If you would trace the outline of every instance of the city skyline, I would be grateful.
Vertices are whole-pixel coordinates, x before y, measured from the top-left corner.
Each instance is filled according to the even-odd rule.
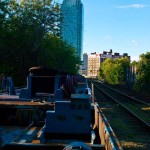
[[[87,53],[89,54],[94,52],[98,53],[102,53],[104,51],[109,51],[111,48],[113,52],[117,52],[121,54],[126,53],[131,56],[131,60],[138,60],[139,55],[150,51],[150,32],[149,28],[150,24],[149,16],[150,10],[150,1],[144,0],[128,0],[124,1],[112,0],[99,0],[101,1],[93,0],[91,1],[83,0],[82,1],[84,8],[84,34],[83,32],[84,38],[83,49],[83,53]]]

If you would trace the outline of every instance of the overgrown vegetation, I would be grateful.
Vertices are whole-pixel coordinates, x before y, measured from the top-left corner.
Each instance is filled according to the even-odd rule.
[[[60,5],[53,0],[47,0],[43,1],[39,0],[22,0],[19,4],[13,0],[1,0],[0,3],[0,63],[0,73],[4,73],[7,76],[12,76],[16,83],[16,84],[20,85],[21,79],[24,79],[28,73],[28,69],[33,66],[41,66],[55,68],[59,69],[63,71],[66,71],[74,73],[77,71],[76,64],[80,64],[80,57],[76,56],[75,49],[69,45],[63,42],[60,36],[60,23],[61,19],[60,10]]]
[[[99,75],[99,79],[105,80],[108,83],[113,85],[124,84],[126,81],[126,73],[127,69],[129,66],[130,62],[128,58],[126,57],[122,58],[118,58],[114,59],[107,58],[102,64],[100,68]]]
[[[141,93],[149,93],[150,91],[150,56],[150,52],[145,53],[147,54],[141,54],[139,58],[141,59],[137,62],[135,61],[131,63],[130,62],[127,57],[123,58],[118,58],[113,60],[109,58],[106,59],[102,64],[100,68],[99,75],[99,79],[101,80],[105,80],[108,84],[115,85],[123,85],[127,83],[126,76],[127,78],[127,71],[129,68],[130,67],[134,66],[134,73],[136,73],[136,80],[133,87],[134,90]]]
[[[149,93],[147,92],[150,92],[150,85],[149,87],[150,83],[150,52],[145,53],[147,54],[142,54],[140,55],[140,59],[138,63],[136,65],[137,69],[136,76],[136,80],[135,89],[138,91],[145,92]]]

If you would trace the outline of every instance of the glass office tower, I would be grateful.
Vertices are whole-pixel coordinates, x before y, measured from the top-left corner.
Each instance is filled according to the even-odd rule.
[[[82,48],[83,40],[83,5],[81,1],[82,0],[64,0],[61,6],[62,15],[61,32],[61,33],[63,40],[70,44],[74,47],[75,47],[77,51],[77,55],[82,59],[83,52]]]

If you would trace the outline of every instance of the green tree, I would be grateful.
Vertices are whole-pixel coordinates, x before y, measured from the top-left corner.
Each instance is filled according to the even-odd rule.
[[[126,57],[122,58],[118,58],[114,59],[107,58],[102,64],[100,68],[99,77],[100,79],[104,79],[107,83],[115,85],[122,84],[124,84],[126,80],[126,71],[128,66],[129,68],[129,59]]]
[[[6,73],[6,75],[9,71],[10,69],[11,71],[11,67],[8,62],[7,59],[9,55],[8,46],[8,40],[7,40],[9,36],[10,31],[8,30],[9,24],[8,17],[10,13],[8,10],[9,2],[9,0],[1,0],[0,3],[0,72],[2,73]]]
[[[67,71],[65,70],[76,72],[75,65],[79,63],[79,59],[75,54],[74,48],[73,48],[65,43],[60,39],[60,8],[59,4],[52,0],[43,0],[45,1],[37,0],[22,0],[20,4],[16,3],[16,1],[12,0],[0,0],[0,26],[1,24],[0,32],[1,30],[0,39],[0,71],[6,74],[16,78],[16,81],[23,81],[19,78],[25,78],[28,73],[28,69],[33,66],[40,66],[42,65],[55,68],[61,69]]]
[[[17,46],[15,49],[17,52],[19,59],[20,69],[20,73],[24,74],[26,70],[27,70],[29,66],[37,65],[38,63],[38,54],[40,50],[41,52],[41,48],[40,46],[42,39],[48,32],[52,33],[54,35],[58,35],[59,33],[59,20],[60,16],[59,11],[59,5],[53,1],[51,0],[47,0],[43,1],[39,0],[25,0],[20,3],[20,5],[17,4],[12,1],[10,4],[10,12],[13,12],[10,16],[11,20],[11,27],[12,35],[14,35],[14,32],[17,32],[16,38],[12,37],[14,38],[13,46],[15,41]]]
[[[80,58],[76,55],[75,50],[72,46],[67,44],[68,43],[63,42],[62,39],[59,38],[50,34],[48,34],[43,40],[42,44],[42,48],[43,48],[40,54],[39,55],[41,59],[41,62],[40,62],[43,66],[50,67],[55,69],[57,68],[58,70],[73,73],[77,73],[78,69],[77,71],[76,65],[81,63],[80,60]]]
[[[137,64],[136,80],[135,89],[139,91],[148,92],[150,92],[150,86],[149,88],[150,80],[150,52],[145,53],[147,54],[142,54],[140,55],[140,59],[138,63]]]

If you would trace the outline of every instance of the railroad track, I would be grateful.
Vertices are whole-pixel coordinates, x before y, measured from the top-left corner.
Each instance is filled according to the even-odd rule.
[[[127,95],[119,93],[118,92],[108,88],[102,84],[94,82],[94,93],[99,105],[106,117],[118,138],[123,148],[128,150],[132,149],[139,150],[146,150],[150,149],[150,132],[149,123],[150,115],[150,111],[148,111],[150,106],[149,104],[141,102],[140,100],[137,101],[133,98],[127,96]]]
[[[107,86],[103,84],[98,82],[94,82],[94,86],[98,89],[102,91],[103,93],[107,94],[108,97],[112,100],[113,100],[124,108],[129,112],[136,118],[140,120],[144,125],[150,129],[150,104],[144,102],[131,97],[127,95],[112,89]]]

